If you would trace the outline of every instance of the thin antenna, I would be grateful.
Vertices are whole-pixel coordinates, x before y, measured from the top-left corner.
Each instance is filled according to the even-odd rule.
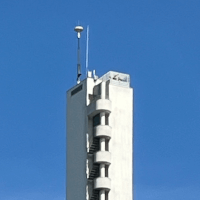
[[[88,50],[89,46],[89,24],[87,27],[87,36],[86,49],[86,78],[88,75],[88,54],[89,48]]]
[[[81,26],[77,26],[73,29],[77,32],[78,44],[77,59],[77,84],[81,83],[80,82],[81,70],[80,55],[80,44],[81,32],[83,31],[83,27]]]

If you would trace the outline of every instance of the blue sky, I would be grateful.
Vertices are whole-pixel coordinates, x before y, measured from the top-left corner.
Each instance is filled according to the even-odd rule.
[[[90,25],[89,60],[89,69],[94,70],[100,76],[110,70],[131,74],[131,84],[134,88],[134,139],[135,144],[134,155],[134,186],[135,200],[200,200],[200,194],[200,144],[200,22],[200,1],[196,0],[127,0],[103,1],[89,0],[82,1],[46,0],[18,0],[1,0],[0,13],[0,171],[0,200],[65,200],[65,183],[66,115],[66,101],[65,92],[76,83],[76,56],[77,40],[73,28],[78,22],[85,27]],[[85,73],[85,52],[86,30],[81,39],[83,73]]]

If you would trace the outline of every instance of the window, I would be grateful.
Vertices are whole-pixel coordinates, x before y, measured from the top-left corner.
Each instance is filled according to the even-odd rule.
[[[100,96],[101,94],[101,84],[96,85],[93,89],[93,95],[95,95]]]
[[[106,99],[109,99],[109,87],[110,81],[109,79],[106,83]]]
[[[109,167],[108,165],[105,165],[105,177],[109,177],[108,171]]]
[[[108,200],[108,193],[110,192],[106,191],[105,192],[105,200]]]
[[[96,115],[93,117],[93,127],[100,125],[100,113]]]
[[[77,93],[82,90],[82,85],[81,85],[72,91],[71,92],[71,96],[75,95]]]

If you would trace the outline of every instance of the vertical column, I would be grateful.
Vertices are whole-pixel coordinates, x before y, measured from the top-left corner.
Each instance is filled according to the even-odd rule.
[[[100,138],[100,151],[105,151],[105,138]]]
[[[106,97],[106,83],[103,81],[101,84],[101,99],[105,99]],[[105,151],[105,147],[106,143],[105,140],[106,142],[105,138],[100,138],[100,151]],[[100,164],[100,177],[105,177],[105,164]],[[103,113],[100,113],[101,123],[99,124],[103,125],[107,124],[105,123],[106,121],[105,116],[105,112],[101,112]],[[101,191],[100,189],[99,198],[101,200],[105,200],[105,191],[103,188]]]
[[[101,200],[105,200],[105,190],[100,190],[100,195],[99,193],[100,199]]]
[[[101,99],[105,99],[106,95],[106,85],[104,81],[101,83]]]
[[[101,112],[100,115],[100,119],[101,121],[100,120],[101,125],[105,125],[105,112]]]
[[[105,177],[105,164],[100,164],[100,177]]]

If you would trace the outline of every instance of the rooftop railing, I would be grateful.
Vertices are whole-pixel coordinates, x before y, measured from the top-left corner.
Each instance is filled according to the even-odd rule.
[[[103,81],[107,81],[110,80],[110,84],[124,87],[130,87],[130,75],[117,72],[111,71],[109,71],[109,72],[105,74],[105,75],[100,78],[99,79]]]

